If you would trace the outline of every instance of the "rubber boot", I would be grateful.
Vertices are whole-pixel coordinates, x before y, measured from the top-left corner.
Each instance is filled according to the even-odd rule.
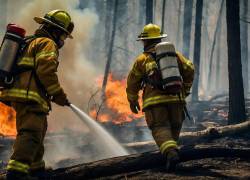
[[[7,171],[6,176],[6,180],[38,180],[37,178],[33,177],[32,178],[29,174],[21,172],[15,171],[11,170],[13,171],[8,170],[10,171]]]
[[[166,171],[169,172],[174,172],[176,169],[176,165],[179,163],[180,159],[178,153],[179,152],[175,149],[170,150],[167,154],[166,161]]]

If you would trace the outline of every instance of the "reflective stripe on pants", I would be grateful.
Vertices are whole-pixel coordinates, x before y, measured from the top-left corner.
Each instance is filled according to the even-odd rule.
[[[14,160],[10,160],[8,163],[7,168],[7,170],[11,170],[18,171],[24,173],[28,173],[29,169],[30,166],[27,164]]]
[[[160,152],[163,154],[167,154],[167,152],[171,149],[177,149],[178,148],[177,143],[176,141],[172,140],[167,140],[169,141],[165,141],[165,142],[161,144],[160,148]]]

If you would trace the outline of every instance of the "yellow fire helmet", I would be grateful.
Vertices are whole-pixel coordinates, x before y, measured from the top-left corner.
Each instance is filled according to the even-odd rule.
[[[143,29],[143,30],[138,37],[137,41],[143,40],[154,39],[159,39],[167,37],[167,34],[161,34],[161,30],[159,26],[155,24],[150,24],[152,23],[145,25]]]
[[[34,19],[37,23],[42,24],[47,23],[58,28],[62,30],[68,34],[68,37],[72,39],[73,37],[68,29],[72,27],[71,26],[70,24],[72,24],[71,18],[69,14],[65,11],[61,10],[53,10],[49,12],[43,17],[34,17]],[[70,29],[71,31],[73,30]]]

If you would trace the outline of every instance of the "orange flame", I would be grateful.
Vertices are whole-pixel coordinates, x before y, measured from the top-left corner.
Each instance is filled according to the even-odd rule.
[[[108,78],[108,82],[106,88],[105,96],[106,96],[104,107],[97,114],[97,110],[95,109],[90,112],[90,116],[95,117],[93,118],[97,117],[98,121],[102,122],[102,123],[106,122],[110,122],[110,121],[115,124],[119,124],[128,123],[134,120],[138,120],[142,118],[143,116],[142,111],[137,114],[133,114],[130,109],[126,94],[126,81],[125,79],[118,81],[120,80],[115,80],[112,75],[113,74],[109,74]],[[98,78],[97,82],[100,87],[101,83],[100,79],[102,78]]]
[[[15,118],[16,120],[16,115],[15,110],[1,103],[0,104],[0,135],[9,136],[15,136],[16,134],[16,123]]]

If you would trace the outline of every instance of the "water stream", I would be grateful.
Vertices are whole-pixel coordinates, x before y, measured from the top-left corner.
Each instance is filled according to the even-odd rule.
[[[112,157],[117,156],[128,155],[128,153],[115,138],[111,135],[99,124],[94,120],[87,114],[74,105],[72,103],[70,106],[72,110],[88,127],[98,140],[98,146],[102,146],[100,147],[107,153],[108,151],[109,156]]]

